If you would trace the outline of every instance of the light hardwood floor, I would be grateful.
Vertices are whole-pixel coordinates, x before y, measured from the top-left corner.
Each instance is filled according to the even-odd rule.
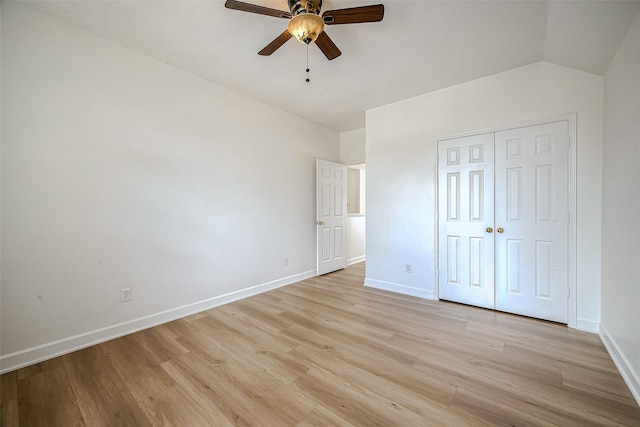
[[[640,426],[640,411],[598,337],[551,323],[444,302],[433,302],[363,287],[363,263],[342,271],[318,277],[95,346],[1,376],[1,414],[2,426],[156,426],[382,426],[607,425]]]

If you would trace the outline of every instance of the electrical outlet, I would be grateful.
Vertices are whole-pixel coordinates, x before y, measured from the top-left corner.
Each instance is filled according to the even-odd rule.
[[[405,273],[411,273],[411,264],[405,264]]]
[[[287,266],[289,261],[288,258],[289,257],[284,257],[283,260],[283,264],[281,265],[286,266]]]
[[[129,288],[124,288],[122,289],[121,290],[121,294],[120,298],[121,302],[126,302],[131,301],[131,289]]]

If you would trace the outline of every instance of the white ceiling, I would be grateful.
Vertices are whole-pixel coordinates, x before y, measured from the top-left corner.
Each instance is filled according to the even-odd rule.
[[[327,26],[326,31],[341,50],[342,56],[329,62],[314,45],[309,48],[311,83],[305,83],[306,47],[293,39],[269,57],[258,56],[257,52],[286,29],[287,20],[226,9],[223,0],[193,1],[121,1],[19,1],[24,4],[122,45],[203,78],[340,132],[365,127],[365,110],[542,60],[602,75],[640,8],[640,1],[512,1],[324,0],[323,11],[382,2],[385,6],[385,18],[379,23]],[[256,4],[287,10],[286,0],[243,0]]]

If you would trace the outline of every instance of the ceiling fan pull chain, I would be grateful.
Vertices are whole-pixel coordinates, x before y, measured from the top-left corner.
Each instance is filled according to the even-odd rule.
[[[310,82],[309,75],[309,70],[310,72],[309,65],[309,54],[308,49],[309,51],[309,46],[307,43],[306,48],[306,71],[307,75],[306,82],[308,83]]]

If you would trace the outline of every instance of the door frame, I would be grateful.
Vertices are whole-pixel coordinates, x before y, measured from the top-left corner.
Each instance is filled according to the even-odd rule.
[[[567,312],[568,318],[568,327],[577,329],[577,321],[577,225],[576,220],[577,214],[576,194],[577,190],[576,177],[577,113],[568,113],[562,115],[552,116],[535,120],[529,120],[508,125],[491,127],[451,134],[436,138],[435,143],[436,150],[435,163],[435,189],[436,199],[434,215],[436,219],[434,228],[435,244],[435,274],[434,299],[439,301],[439,281],[440,277],[439,264],[439,190],[438,174],[439,168],[438,144],[442,141],[458,138],[496,132],[563,121],[568,121],[568,130],[569,140],[567,173],[569,221],[567,225],[568,236],[567,273],[569,291]]]

